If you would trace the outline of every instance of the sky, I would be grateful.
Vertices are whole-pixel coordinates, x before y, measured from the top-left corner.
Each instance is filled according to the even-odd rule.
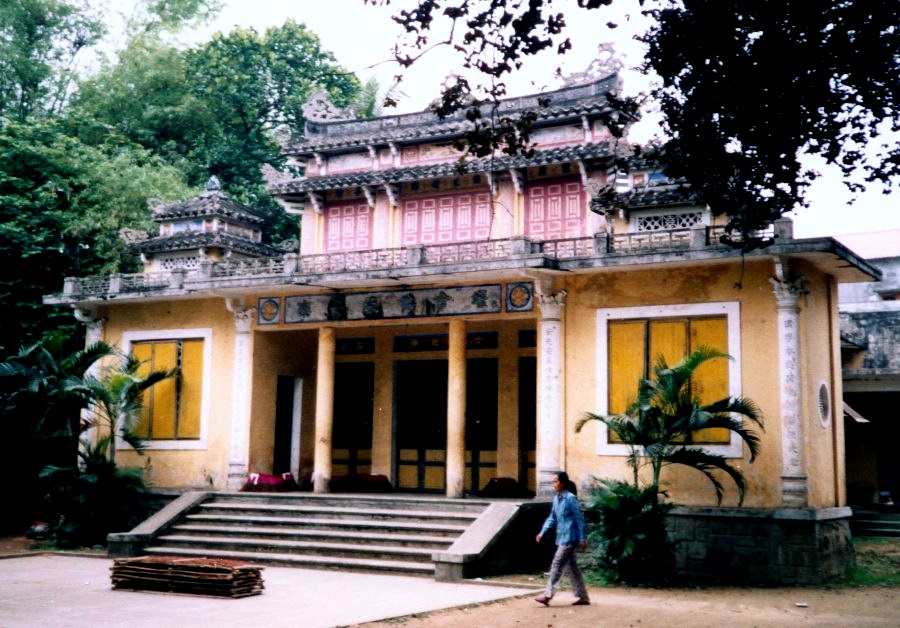
[[[394,82],[394,76],[401,71],[393,59],[391,50],[401,33],[401,28],[389,18],[399,10],[417,4],[412,0],[392,0],[388,6],[363,4],[363,0],[223,0],[223,9],[213,23],[190,33],[187,43],[203,41],[216,32],[228,32],[237,26],[254,29],[261,33],[271,26],[278,26],[288,19],[303,23],[320,38],[323,48],[332,52],[339,63],[356,74],[363,81],[374,76],[384,93]],[[612,12],[577,10],[575,0],[557,0],[553,10],[565,10],[567,22],[566,32],[574,48],[562,57],[550,52],[528,61],[524,67],[506,80],[509,96],[520,96],[554,89],[561,84],[555,73],[558,67],[564,75],[585,71],[597,54],[597,44],[612,42],[624,64],[622,72],[625,93],[632,94],[647,88],[647,80],[631,68],[642,61],[642,47],[632,39],[646,24],[639,15],[637,0],[616,0]],[[789,216],[794,219],[795,237],[812,237],[900,229],[900,181],[893,184],[890,195],[884,195],[879,185],[873,185],[852,205],[848,205],[851,196],[841,182],[837,171],[818,166],[827,175],[814,183],[807,194],[811,208],[799,208]],[[423,110],[437,97],[444,79],[458,67],[459,60],[444,49],[434,49],[409,69],[403,70],[404,78],[397,91],[398,107],[386,110],[385,115]],[[655,122],[649,122],[634,130],[630,139],[637,142],[644,141],[655,133]],[[603,26],[611,19],[620,25],[614,32]],[[113,4],[130,5],[129,0],[107,0]]]

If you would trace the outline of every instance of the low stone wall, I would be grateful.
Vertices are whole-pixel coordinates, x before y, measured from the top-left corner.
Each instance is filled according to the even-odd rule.
[[[850,508],[828,508],[742,509],[675,507],[670,514],[668,528],[675,544],[677,577],[689,583],[773,586],[822,584],[844,575],[856,562],[849,524]]]

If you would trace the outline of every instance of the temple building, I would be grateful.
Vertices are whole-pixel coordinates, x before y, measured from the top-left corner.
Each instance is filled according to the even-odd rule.
[[[626,449],[595,423],[576,433],[574,426],[588,412],[607,414],[623,411],[658,354],[675,363],[702,343],[732,356],[707,365],[697,384],[706,400],[736,394],[755,400],[765,417],[760,457],[751,465],[741,440],[714,431],[698,436],[697,444],[730,458],[748,478],[743,509],[734,509],[737,493],[726,483],[725,505],[743,521],[805,526],[842,561],[847,551],[843,420],[838,297],[838,285],[879,279],[879,270],[833,238],[795,239],[790,219],[775,221],[771,246],[745,253],[721,243],[725,219],[714,217],[682,187],[635,159],[627,172],[614,168],[617,142],[603,123],[616,75],[537,95],[503,100],[500,115],[535,109],[534,154],[468,159],[462,169],[454,145],[468,127],[463,115],[441,119],[429,111],[354,121],[308,111],[308,126],[284,150],[305,175],[273,186],[271,190],[299,220],[299,252],[280,253],[260,243],[261,215],[228,202],[218,190],[159,212],[160,236],[132,246],[145,257],[145,272],[104,278],[72,278],[45,303],[71,305],[88,327],[89,340],[103,339],[161,366],[181,366],[183,378],[154,387],[142,425],[148,446],[142,457],[123,450],[122,461],[143,466],[151,486],[175,489],[236,490],[254,473],[309,477],[314,493],[327,493],[334,479],[362,475],[385,476],[396,492],[441,494],[455,499],[478,493],[493,478],[512,479],[522,494],[547,496],[553,472],[564,468],[582,489],[596,477],[627,478]],[[711,483],[694,471],[669,468],[664,478],[670,499],[692,510],[696,522],[721,516]],[[612,185],[618,194],[614,202],[597,200]]]

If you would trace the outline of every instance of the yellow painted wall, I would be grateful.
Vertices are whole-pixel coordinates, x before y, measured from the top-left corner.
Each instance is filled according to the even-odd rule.
[[[595,411],[597,383],[595,373],[598,357],[596,353],[596,309],[601,308],[732,301],[740,302],[742,350],[742,394],[756,400],[767,420],[767,429],[762,435],[761,455],[752,466],[745,460],[736,462],[747,478],[748,490],[744,505],[750,507],[772,507],[780,505],[781,442],[778,421],[780,407],[775,302],[769,278],[773,273],[772,260],[747,260],[742,275],[740,262],[710,266],[607,273],[578,276],[566,282],[565,331],[566,335],[565,444],[568,471],[578,483],[588,482],[592,476],[626,478],[630,472],[623,457],[597,456],[596,426],[590,423],[576,435],[574,424],[588,411]],[[685,504],[715,504],[715,493],[708,481],[696,471],[672,467],[665,470],[663,477],[673,500]],[[736,504],[736,492],[726,479],[726,504]]]
[[[165,330],[195,328],[212,328],[212,344],[211,379],[217,385],[215,391],[204,391],[209,403],[207,445],[206,449],[161,450],[149,449],[141,455],[127,449],[119,451],[118,462],[124,466],[138,466],[145,469],[145,480],[151,487],[223,489],[226,481],[231,405],[232,358],[234,346],[234,324],[232,314],[227,311],[223,299],[209,299],[200,301],[174,301],[166,303],[143,303],[106,308],[99,314],[109,319],[104,330],[104,340],[121,347],[123,331]]]

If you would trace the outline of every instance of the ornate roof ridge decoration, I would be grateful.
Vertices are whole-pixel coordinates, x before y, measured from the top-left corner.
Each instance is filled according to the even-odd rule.
[[[355,146],[364,147],[370,144],[384,144],[390,141],[409,141],[458,135],[465,131],[470,124],[465,118],[465,112],[461,111],[442,119],[431,110],[362,120],[325,121],[307,120],[304,138],[288,143],[286,151],[292,154],[303,154],[321,150],[346,148]],[[563,118],[572,118],[609,109],[605,96],[617,90],[621,81],[616,73],[603,78],[587,83],[566,86],[552,91],[501,100],[498,106],[498,114],[509,115],[527,111],[536,111],[538,123]],[[549,100],[549,106],[541,107],[539,100]]]
[[[320,88],[313,91],[306,102],[301,108],[305,119],[309,121],[318,122],[329,122],[353,120],[354,118],[350,110],[342,109],[333,104],[330,99],[326,90]]]
[[[505,155],[475,159],[465,162],[464,171],[460,170],[459,161],[453,161],[407,167],[303,178],[269,187],[270,194],[285,194],[348,188],[369,185],[382,185],[418,181],[443,177],[490,172],[500,172],[515,168],[521,168],[570,162],[576,160],[607,159],[613,156],[613,144],[608,141],[574,145],[538,150],[530,157],[519,155],[510,156]]]
[[[185,218],[217,215],[237,221],[258,225],[264,224],[269,221],[269,215],[264,211],[237,203],[226,196],[217,188],[211,189],[208,186],[207,191],[196,197],[187,200],[164,203],[153,208],[153,218],[155,222],[161,222]]]
[[[658,188],[648,187],[642,187],[633,191],[617,195],[616,205],[633,209],[678,206],[696,206],[700,203],[698,194],[687,185],[677,185]]]
[[[190,231],[168,236],[161,236],[130,244],[126,248],[133,253],[148,253],[152,254],[196,249],[206,247],[217,247],[250,254],[257,256],[273,257],[280,256],[283,252],[269,245],[255,242],[239,234],[224,232],[208,232]]]
[[[610,42],[602,42],[597,45],[597,55],[583,71],[562,76],[565,87],[587,84],[617,74],[624,68],[624,63],[615,50],[615,45]]]

